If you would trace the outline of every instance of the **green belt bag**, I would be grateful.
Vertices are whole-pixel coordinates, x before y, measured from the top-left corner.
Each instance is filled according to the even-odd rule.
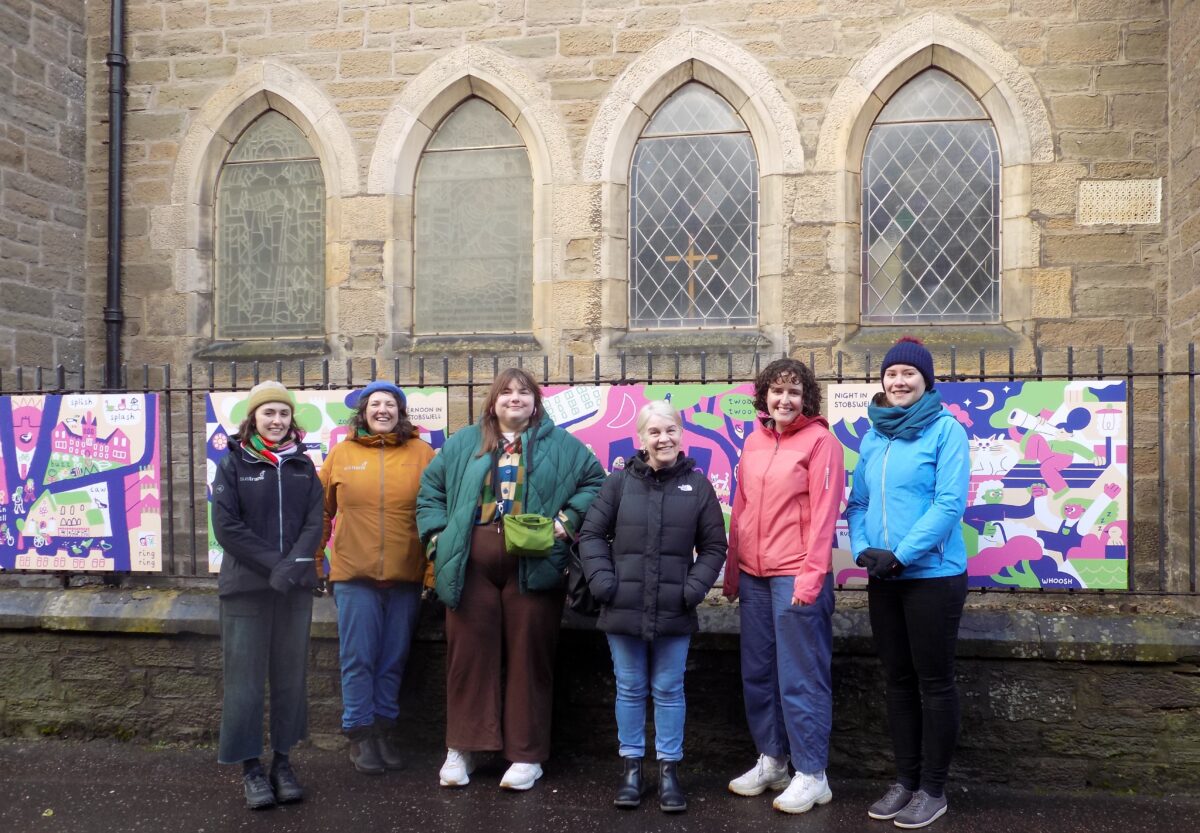
[[[506,550],[510,555],[528,557],[546,557],[550,555],[554,544],[554,520],[541,515],[532,513],[502,515]]]

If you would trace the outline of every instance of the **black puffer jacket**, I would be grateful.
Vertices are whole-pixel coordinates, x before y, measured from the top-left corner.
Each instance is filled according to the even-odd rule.
[[[694,633],[699,628],[695,609],[715,582],[726,556],[727,540],[722,511],[712,486],[693,460],[682,455],[670,466],[655,472],[640,455],[630,458],[624,471],[609,476],[587,513],[581,531],[579,545],[583,568],[590,590],[603,605],[597,627],[606,632],[640,637],[647,641],[659,636],[676,636]]]
[[[225,552],[219,575],[218,590],[221,596],[269,589],[272,570],[288,569],[283,560],[312,559],[320,546],[323,522],[324,493],[312,461],[301,451],[282,457],[279,466],[257,459],[236,443],[231,443],[228,452],[218,465],[212,486],[212,519],[215,536]],[[307,571],[312,576],[308,586],[315,584],[316,572],[310,560]],[[298,566],[297,575],[304,573]]]

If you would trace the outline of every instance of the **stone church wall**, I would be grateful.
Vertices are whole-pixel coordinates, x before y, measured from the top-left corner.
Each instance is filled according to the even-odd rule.
[[[626,333],[625,223],[629,150],[646,113],[688,77],[709,83],[742,110],[756,141],[762,176],[759,333],[750,338],[705,341],[707,350],[759,348],[859,352],[890,342],[896,328],[857,328],[859,283],[857,173],[865,131],[883,99],[925,65],[945,67],[981,97],[1000,134],[1004,171],[1002,322],[994,327],[944,328],[933,339],[967,351],[1016,349],[1020,364],[1030,367],[1034,348],[1150,347],[1166,337],[1167,245],[1162,223],[1081,225],[1077,216],[1081,181],[1099,180],[1101,219],[1122,199],[1111,181],[1156,180],[1168,174],[1167,11],[1162,0],[973,0],[948,4],[919,0],[701,0],[582,0],[411,2],[344,0],[283,4],[132,0],[127,7],[130,57],[126,265],[127,358],[133,363],[183,362],[212,347],[212,188],[224,149],[263,107],[281,107],[313,137],[328,181],[326,346],[332,359],[503,349],[508,342],[419,345],[411,336],[411,181],[425,135],[466,95],[479,94],[525,121],[535,182],[534,338],[516,346],[550,354],[560,366],[566,354],[680,349],[679,338]],[[93,298],[103,285],[101,131],[90,133],[88,281]],[[94,111],[103,97],[108,3],[88,4],[89,96]],[[102,347],[100,316],[92,312],[87,337],[93,359]],[[271,354],[273,346],[258,344],[230,355]]]
[[[1168,204],[1168,242],[1170,261],[1170,278],[1167,298],[1170,366],[1175,370],[1186,370],[1189,366],[1188,346],[1200,338],[1200,95],[1200,3],[1195,0],[1178,0],[1171,4],[1169,67],[1171,82],[1170,90]],[[1170,526],[1172,539],[1189,541],[1194,531],[1194,513],[1188,478],[1196,479],[1197,471],[1189,471],[1188,460],[1179,454],[1170,458]],[[1180,450],[1188,445],[1189,400],[1193,394],[1184,379],[1175,379],[1170,392],[1170,433],[1168,442]]]
[[[83,356],[85,195],[84,190],[85,33],[83,0],[6,0],[0,7],[0,276],[0,368],[9,369],[17,365],[77,365]]]

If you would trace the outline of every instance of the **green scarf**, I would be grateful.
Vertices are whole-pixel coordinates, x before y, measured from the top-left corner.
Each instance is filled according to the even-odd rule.
[[[912,405],[906,408],[882,405],[873,401],[868,410],[868,416],[874,429],[890,439],[909,440],[916,438],[926,426],[939,416],[942,410],[942,398],[937,390],[929,390]],[[886,401],[881,394],[875,399]]]

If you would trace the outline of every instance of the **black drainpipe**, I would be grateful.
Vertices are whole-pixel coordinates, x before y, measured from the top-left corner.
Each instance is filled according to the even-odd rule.
[[[121,267],[124,115],[125,75],[128,62],[124,52],[124,0],[112,0],[111,17],[110,48],[106,60],[109,71],[109,151],[108,184],[107,279],[107,292],[104,316],[106,331],[106,343],[104,385],[106,389],[118,389],[121,384],[121,342],[123,321]]]

